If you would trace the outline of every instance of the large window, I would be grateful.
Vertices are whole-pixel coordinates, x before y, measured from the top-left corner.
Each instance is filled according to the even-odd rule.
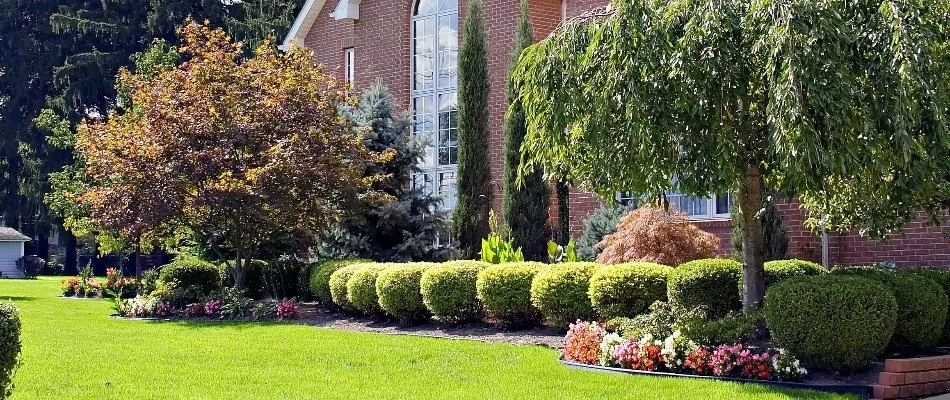
[[[718,194],[707,198],[693,197],[678,193],[672,192],[667,192],[665,196],[672,210],[683,212],[692,220],[713,219],[726,218],[730,217],[731,207],[731,196],[728,194]],[[637,206],[638,197],[628,192],[617,192],[616,199],[618,203],[625,206]]]
[[[423,172],[413,175],[413,185],[443,198],[443,209],[453,209],[457,199],[456,180],[458,156],[457,108],[458,0],[419,0],[412,22],[412,88],[413,136],[427,143],[426,154],[420,167]]]
[[[355,49],[351,47],[344,50],[345,83],[353,84],[355,81]]]

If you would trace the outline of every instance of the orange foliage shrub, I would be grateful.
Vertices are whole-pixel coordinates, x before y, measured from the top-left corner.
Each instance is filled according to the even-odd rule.
[[[597,246],[604,250],[597,256],[597,263],[614,264],[636,261],[645,261],[674,266],[693,260],[713,257],[720,241],[717,236],[701,230],[691,223],[683,213],[672,213],[657,207],[645,206],[632,211],[619,221],[616,232],[605,237]]]

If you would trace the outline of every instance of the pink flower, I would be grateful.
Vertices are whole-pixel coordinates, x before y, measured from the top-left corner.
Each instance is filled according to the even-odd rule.
[[[285,319],[294,319],[298,317],[300,312],[300,306],[293,301],[289,300],[285,300],[277,303],[277,314],[278,318]]]
[[[567,332],[565,346],[563,350],[564,356],[571,360],[582,363],[594,365],[599,364],[600,354],[600,345],[606,333],[604,327],[597,323],[583,322],[579,320],[575,323],[570,325],[569,331]]]

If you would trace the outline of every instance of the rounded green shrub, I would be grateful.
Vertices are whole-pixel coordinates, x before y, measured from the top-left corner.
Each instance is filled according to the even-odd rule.
[[[376,289],[379,294],[379,304],[385,313],[404,323],[414,322],[428,318],[429,314],[422,297],[421,290],[421,279],[426,270],[437,265],[430,263],[406,263],[404,264],[397,264],[387,269],[380,274],[376,282]]]
[[[738,289],[742,273],[742,267],[740,263],[734,260],[726,259],[703,259],[688,262],[680,265],[669,275],[667,290],[669,300],[675,307],[683,309],[693,309],[699,307],[705,309],[708,314],[709,318],[716,319],[722,318],[730,312],[741,309],[741,293]]]
[[[667,279],[673,268],[659,264],[643,262],[632,262],[628,263],[603,266],[594,273],[590,281],[588,294],[594,310],[604,319],[624,317],[632,318],[647,311],[648,307],[656,301],[667,301]]]
[[[344,309],[353,310],[353,305],[349,302],[348,297],[347,283],[354,273],[361,268],[369,265],[373,265],[376,263],[355,263],[338,269],[330,275],[329,283],[331,298],[334,304]]]
[[[330,260],[319,263],[312,266],[310,277],[310,290],[312,295],[320,302],[324,304],[332,304],[333,300],[330,288],[330,278],[333,273],[346,266],[358,263],[366,263],[372,261],[360,259],[345,259],[343,260]]]
[[[523,327],[532,326],[538,323],[541,317],[540,311],[531,303],[531,289],[533,280],[538,273],[548,268],[546,264],[535,262],[516,262],[489,266],[478,274],[476,285],[477,298],[481,301],[486,315],[491,322],[510,327]]]
[[[379,297],[376,288],[376,282],[379,274],[394,264],[374,264],[357,264],[362,266],[354,271],[352,275],[347,282],[347,299],[354,309],[367,314],[375,314],[380,312]]]
[[[787,279],[800,276],[820,275],[826,272],[824,268],[819,264],[804,260],[792,259],[790,260],[779,260],[769,261],[764,264],[764,275],[766,287],[770,287],[774,284]]]
[[[481,315],[481,304],[477,299],[476,285],[478,273],[491,265],[480,261],[462,260],[445,263],[428,269],[422,275],[420,289],[425,306],[437,318],[456,322],[478,319]]]
[[[201,293],[208,294],[221,287],[221,274],[218,268],[212,263],[195,258],[189,257],[179,257],[171,263],[161,267],[159,278],[160,282],[164,283],[174,289],[185,289],[196,286]]]
[[[547,324],[553,327],[566,328],[568,324],[580,319],[585,320],[593,319],[594,313],[588,293],[591,276],[603,265],[587,262],[574,262],[570,263],[555,264],[537,274],[532,282],[531,291],[532,304],[540,310]]]
[[[896,349],[929,350],[935,348],[943,335],[948,311],[948,297],[940,285],[933,280],[909,271],[892,271],[870,268],[848,268],[833,270],[834,275],[857,276],[878,281],[888,287],[896,299],[898,315],[896,328],[890,343]]]
[[[19,357],[21,350],[21,330],[22,328],[18,309],[12,304],[4,303],[0,302],[0,399],[7,398],[12,390],[12,379],[19,363]]]
[[[763,310],[774,341],[779,346],[786,349],[812,367],[834,370],[855,370],[865,367],[885,350],[897,324],[897,302],[890,290],[880,282],[865,278],[826,274],[793,278],[779,283],[767,290]]]
[[[950,271],[942,269],[927,267],[923,267],[910,270],[910,271],[916,274],[930,279],[938,283],[943,289],[945,294],[950,295]],[[950,312],[948,312],[948,318],[944,325],[944,331],[943,342],[950,342]]]

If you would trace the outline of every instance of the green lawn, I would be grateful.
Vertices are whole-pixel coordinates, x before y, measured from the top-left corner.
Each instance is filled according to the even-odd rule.
[[[571,370],[556,363],[556,352],[547,348],[340,331],[288,324],[266,323],[213,323],[124,321],[110,318],[111,309],[109,301],[57,299],[59,278],[45,278],[34,281],[0,279],[0,299],[11,300],[21,308],[23,321],[23,364],[16,377],[13,400],[44,399],[495,399],[771,399],[810,398],[840,399],[844,397],[807,392],[781,391],[760,386],[679,379],[640,377]]]

